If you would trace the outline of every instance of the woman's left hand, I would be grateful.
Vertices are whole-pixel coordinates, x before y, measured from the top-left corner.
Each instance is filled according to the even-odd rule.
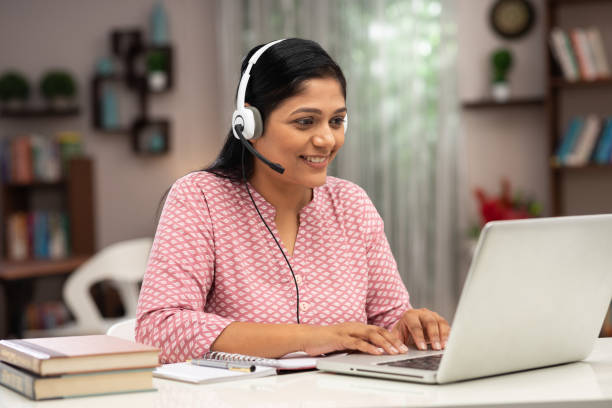
[[[450,331],[450,327],[447,321],[438,314],[427,309],[412,309],[405,312],[393,328],[392,332],[398,335],[401,340],[407,345],[412,343],[422,350],[427,350],[427,343],[431,344],[432,349],[437,350],[445,349]]]

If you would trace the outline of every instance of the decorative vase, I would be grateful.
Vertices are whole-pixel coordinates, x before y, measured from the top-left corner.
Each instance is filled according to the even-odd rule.
[[[151,15],[150,21],[151,39],[151,43],[156,46],[163,46],[168,44],[169,42],[168,17],[163,4],[160,0],[154,6]]]
[[[508,82],[494,82],[492,85],[492,97],[495,101],[500,103],[508,101],[510,94],[510,90]]]
[[[153,71],[148,74],[149,87],[152,91],[157,92],[163,91],[167,85],[167,74],[162,71]]]

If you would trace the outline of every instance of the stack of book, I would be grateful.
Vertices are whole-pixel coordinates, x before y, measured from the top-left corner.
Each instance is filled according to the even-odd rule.
[[[0,384],[26,396],[31,399],[36,400],[86,396],[125,392],[148,391],[154,390],[152,382],[152,372],[154,367],[158,366],[159,350],[155,348],[114,337],[103,335],[60,337],[17,340],[0,340]]]
[[[11,213],[7,218],[6,235],[8,258],[14,261],[29,259],[59,259],[66,258],[69,254],[70,245],[69,222],[67,214],[54,211],[33,211],[28,213],[24,212]]]
[[[3,182],[12,184],[49,183],[59,182],[67,170],[66,162],[71,158],[82,154],[80,135],[74,132],[60,132],[55,137],[37,134],[29,134],[6,139],[0,144],[0,171]]]
[[[572,82],[580,80],[592,81],[592,80],[608,78],[610,75],[610,69],[601,34],[599,29],[595,27],[585,28],[574,28],[566,32],[557,27],[550,32],[550,43],[553,54],[562,72],[565,79]]]
[[[556,153],[553,161],[556,166],[581,166],[591,163],[602,165],[607,165],[612,163],[612,116],[604,120],[592,114],[585,117],[575,117],[571,119],[564,133],[560,139]]]

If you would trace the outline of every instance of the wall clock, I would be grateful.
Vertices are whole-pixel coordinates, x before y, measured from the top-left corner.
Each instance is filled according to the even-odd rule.
[[[491,9],[490,16],[490,23],[494,31],[503,38],[510,39],[516,39],[526,34],[531,28],[535,20],[535,11],[529,0],[497,0]]]

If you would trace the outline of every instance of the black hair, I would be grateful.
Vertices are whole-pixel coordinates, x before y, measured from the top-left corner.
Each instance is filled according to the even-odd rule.
[[[346,100],[346,80],[339,66],[319,44],[314,41],[296,38],[290,38],[274,45],[264,52],[252,68],[245,95],[245,102],[257,108],[261,114],[264,125],[271,112],[284,100],[301,93],[305,81],[315,78],[335,78],[339,83]],[[230,127],[225,143],[218,156],[212,164],[202,170],[236,181],[241,181],[244,174],[247,179],[253,174],[254,166],[254,157],[248,150],[244,150],[244,173],[242,161],[243,147],[240,141],[235,138]],[[254,53],[265,44],[261,44],[251,49],[242,61],[241,74],[246,70],[249,60]]]

